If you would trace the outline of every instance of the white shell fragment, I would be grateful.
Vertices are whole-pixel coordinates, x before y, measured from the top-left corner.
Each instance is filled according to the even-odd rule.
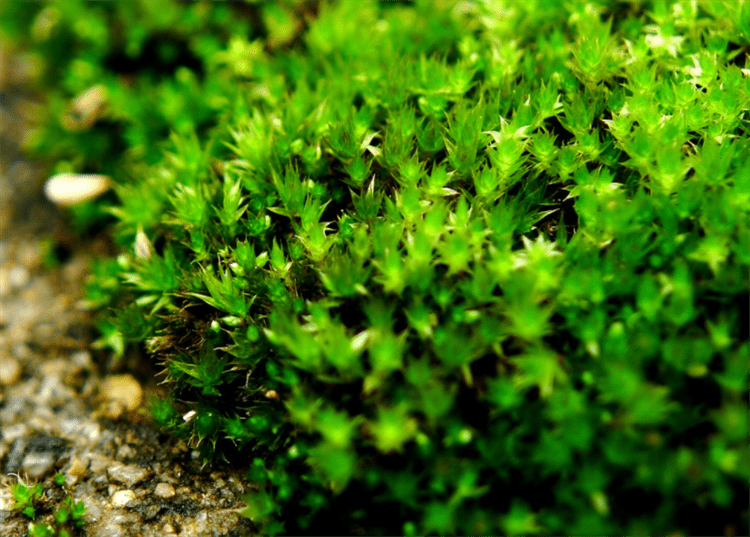
[[[84,174],[62,173],[49,178],[44,187],[44,191],[47,198],[57,205],[68,206],[95,198],[107,190],[112,186],[109,176],[90,174]]]

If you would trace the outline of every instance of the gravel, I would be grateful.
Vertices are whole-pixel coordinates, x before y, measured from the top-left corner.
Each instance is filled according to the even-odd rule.
[[[94,332],[90,315],[81,306],[81,291],[90,259],[109,248],[105,237],[83,240],[71,231],[64,214],[42,196],[46,168],[22,155],[19,144],[30,126],[22,111],[34,109],[34,96],[23,90],[22,81],[0,81],[0,96],[0,534],[4,537],[26,537],[29,519],[14,509],[10,486],[20,478],[27,482],[41,482],[46,492],[37,507],[38,521],[51,513],[62,497],[52,478],[57,472],[65,475],[65,488],[87,506],[86,525],[79,534],[92,537],[143,536],[240,536],[256,534],[251,521],[239,516],[249,486],[245,479],[247,468],[219,464],[203,467],[195,452],[185,444],[162,434],[148,423],[146,405],[158,390],[151,367],[139,355],[128,357],[116,372],[107,352],[91,348]],[[44,243],[50,239],[70,251],[66,261],[55,268],[44,267]]]

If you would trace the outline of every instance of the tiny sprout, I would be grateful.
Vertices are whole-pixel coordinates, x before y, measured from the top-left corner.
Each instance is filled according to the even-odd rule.
[[[134,246],[134,252],[137,259],[146,260],[150,259],[153,251],[153,247],[151,243],[141,227],[139,227],[136,236]]]
[[[608,502],[607,497],[602,491],[595,491],[590,494],[590,497],[592,505],[597,512],[598,513],[603,516],[609,514],[609,506]]]
[[[462,444],[466,444],[472,441],[473,436],[470,430],[466,428],[465,428],[460,431],[458,436],[459,440]]]

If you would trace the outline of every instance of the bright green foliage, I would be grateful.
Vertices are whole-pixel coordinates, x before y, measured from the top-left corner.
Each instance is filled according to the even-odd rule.
[[[254,488],[245,511],[263,534],[727,534],[747,527],[748,435],[748,272],[750,265],[750,2],[717,0],[461,2],[309,2],[185,3],[144,0],[124,3],[10,3],[3,5],[2,32],[47,63],[40,81],[50,90],[50,106],[29,146],[58,163],[54,171],[104,172],[115,178],[115,195],[73,210],[79,222],[106,214],[121,255],[96,262],[86,289],[88,303],[101,313],[99,346],[121,355],[128,344],[144,343],[151,357],[163,365],[169,396],[151,407],[155,422],[199,447],[208,460],[236,450],[247,459]],[[65,122],[68,101],[96,83],[107,88],[108,104],[90,126]],[[116,58],[130,58],[132,70],[117,73]]]
[[[86,505],[81,501],[77,501],[67,493],[64,499],[52,510],[51,517],[45,517],[49,521],[30,522],[28,529],[29,537],[69,537],[80,534],[79,530],[85,525]],[[27,517],[33,519],[38,517],[37,509],[43,512],[49,512],[48,499],[43,497],[44,493],[44,487],[40,482],[29,486],[20,480],[11,486],[11,492],[15,501],[13,508],[19,510]],[[55,485],[64,489],[65,478],[63,474],[57,473],[53,479]]]
[[[13,508],[21,511],[26,516],[33,519],[35,516],[35,509],[34,505],[39,499],[43,493],[43,488],[41,484],[37,483],[29,487],[19,479],[19,481],[11,486],[11,492],[13,496],[14,502]]]

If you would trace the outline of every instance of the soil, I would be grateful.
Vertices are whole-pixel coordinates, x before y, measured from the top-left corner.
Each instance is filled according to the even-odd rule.
[[[82,290],[92,258],[106,255],[110,249],[106,236],[84,238],[71,229],[69,214],[46,199],[42,189],[51,165],[27,159],[20,147],[30,128],[29,113],[40,104],[14,75],[25,71],[14,67],[19,60],[0,50],[0,106],[0,534],[5,537],[26,537],[31,520],[15,508],[10,486],[18,481],[42,484],[46,493],[37,501],[35,521],[51,521],[51,514],[67,494],[87,505],[86,523],[78,534],[91,537],[146,536],[242,536],[256,534],[251,520],[240,516],[249,487],[245,468],[218,463],[204,468],[196,453],[183,442],[164,435],[148,422],[147,404],[159,389],[153,368],[136,352],[120,363],[113,361],[110,352],[91,347],[97,335],[90,314],[82,305]],[[57,473],[65,475],[65,485],[59,486],[53,480]]]

